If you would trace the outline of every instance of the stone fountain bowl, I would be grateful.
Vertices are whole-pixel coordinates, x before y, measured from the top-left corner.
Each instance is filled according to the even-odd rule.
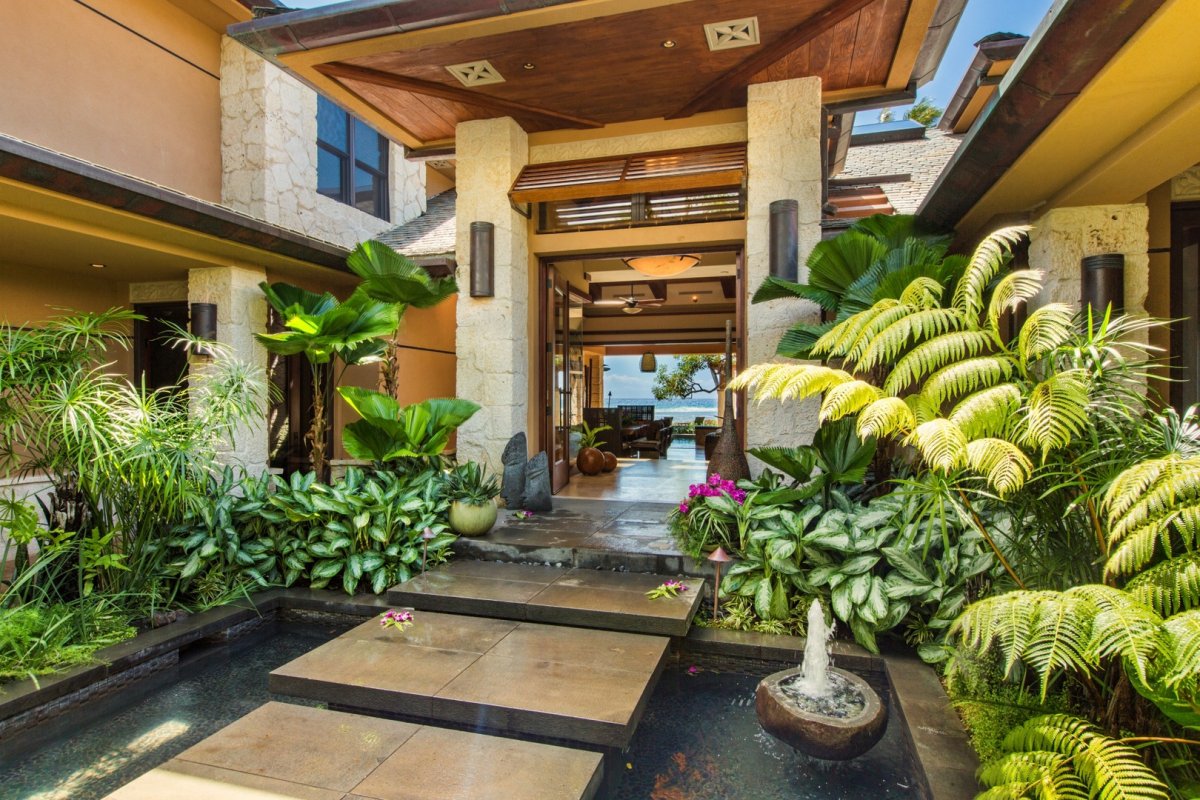
[[[756,711],[760,723],[766,731],[799,751],[818,758],[832,760],[848,760],[863,754],[878,742],[886,729],[887,709],[876,692],[861,678],[847,671],[835,668],[829,669],[830,679],[861,695],[861,708],[853,710],[842,717],[801,709],[786,696],[782,687],[792,681],[799,680],[804,672],[800,667],[773,673],[761,681],[756,689]]]

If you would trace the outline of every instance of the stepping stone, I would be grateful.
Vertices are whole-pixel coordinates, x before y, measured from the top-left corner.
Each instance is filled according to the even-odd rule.
[[[417,611],[414,624],[405,631],[382,628],[377,617],[271,672],[268,684],[272,692],[307,698],[343,708],[467,726],[508,735],[528,735],[604,747],[627,746],[659,675],[670,643],[669,638]]]
[[[388,601],[395,605],[410,606],[417,609],[670,636],[685,636],[708,586],[700,579],[681,579],[687,589],[674,597],[650,599],[645,594],[670,578],[665,576],[583,569],[564,569],[497,562],[455,561],[389,589]]]
[[[600,783],[602,769],[600,753],[274,702],[270,702],[108,796],[109,800],[352,800],[592,800]]]

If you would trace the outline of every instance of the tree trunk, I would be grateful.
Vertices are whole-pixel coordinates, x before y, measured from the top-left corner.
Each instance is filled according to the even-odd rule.
[[[386,347],[383,361],[380,366],[380,391],[396,400],[398,389],[398,364],[396,358],[398,347],[398,330],[392,337],[386,340]]]
[[[313,468],[319,481],[325,479],[327,464],[326,443],[328,426],[327,417],[327,381],[329,372],[326,365],[312,364],[313,390],[313,418],[311,427],[307,436],[310,446],[310,456]]]

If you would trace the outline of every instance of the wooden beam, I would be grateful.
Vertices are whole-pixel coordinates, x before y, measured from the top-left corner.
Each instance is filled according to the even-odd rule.
[[[315,66],[316,71],[329,77],[359,81],[427,96],[436,97],[517,116],[534,116],[570,127],[597,128],[604,126],[599,121],[529,105],[521,102],[485,95],[466,89],[338,62]]]
[[[857,13],[877,0],[835,0],[824,9],[793,28],[768,45],[763,46],[735,67],[719,76],[702,89],[677,111],[666,118],[670,119],[686,117],[703,110],[714,100],[729,91],[747,85],[754,75]]]

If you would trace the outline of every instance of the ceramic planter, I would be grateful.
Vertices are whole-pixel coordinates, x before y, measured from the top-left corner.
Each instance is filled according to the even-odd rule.
[[[603,473],[611,473],[616,469],[618,462],[616,455],[610,452],[607,451],[603,452],[604,461],[604,465],[602,469]]]
[[[485,534],[492,528],[497,520],[497,501],[493,499],[482,505],[476,505],[458,500],[452,502],[449,512],[449,523],[451,527],[457,534],[465,536],[480,536]]]
[[[588,448],[582,448],[577,455],[576,466],[582,474],[591,476],[599,474],[603,469],[605,460],[602,451],[593,447]]]

